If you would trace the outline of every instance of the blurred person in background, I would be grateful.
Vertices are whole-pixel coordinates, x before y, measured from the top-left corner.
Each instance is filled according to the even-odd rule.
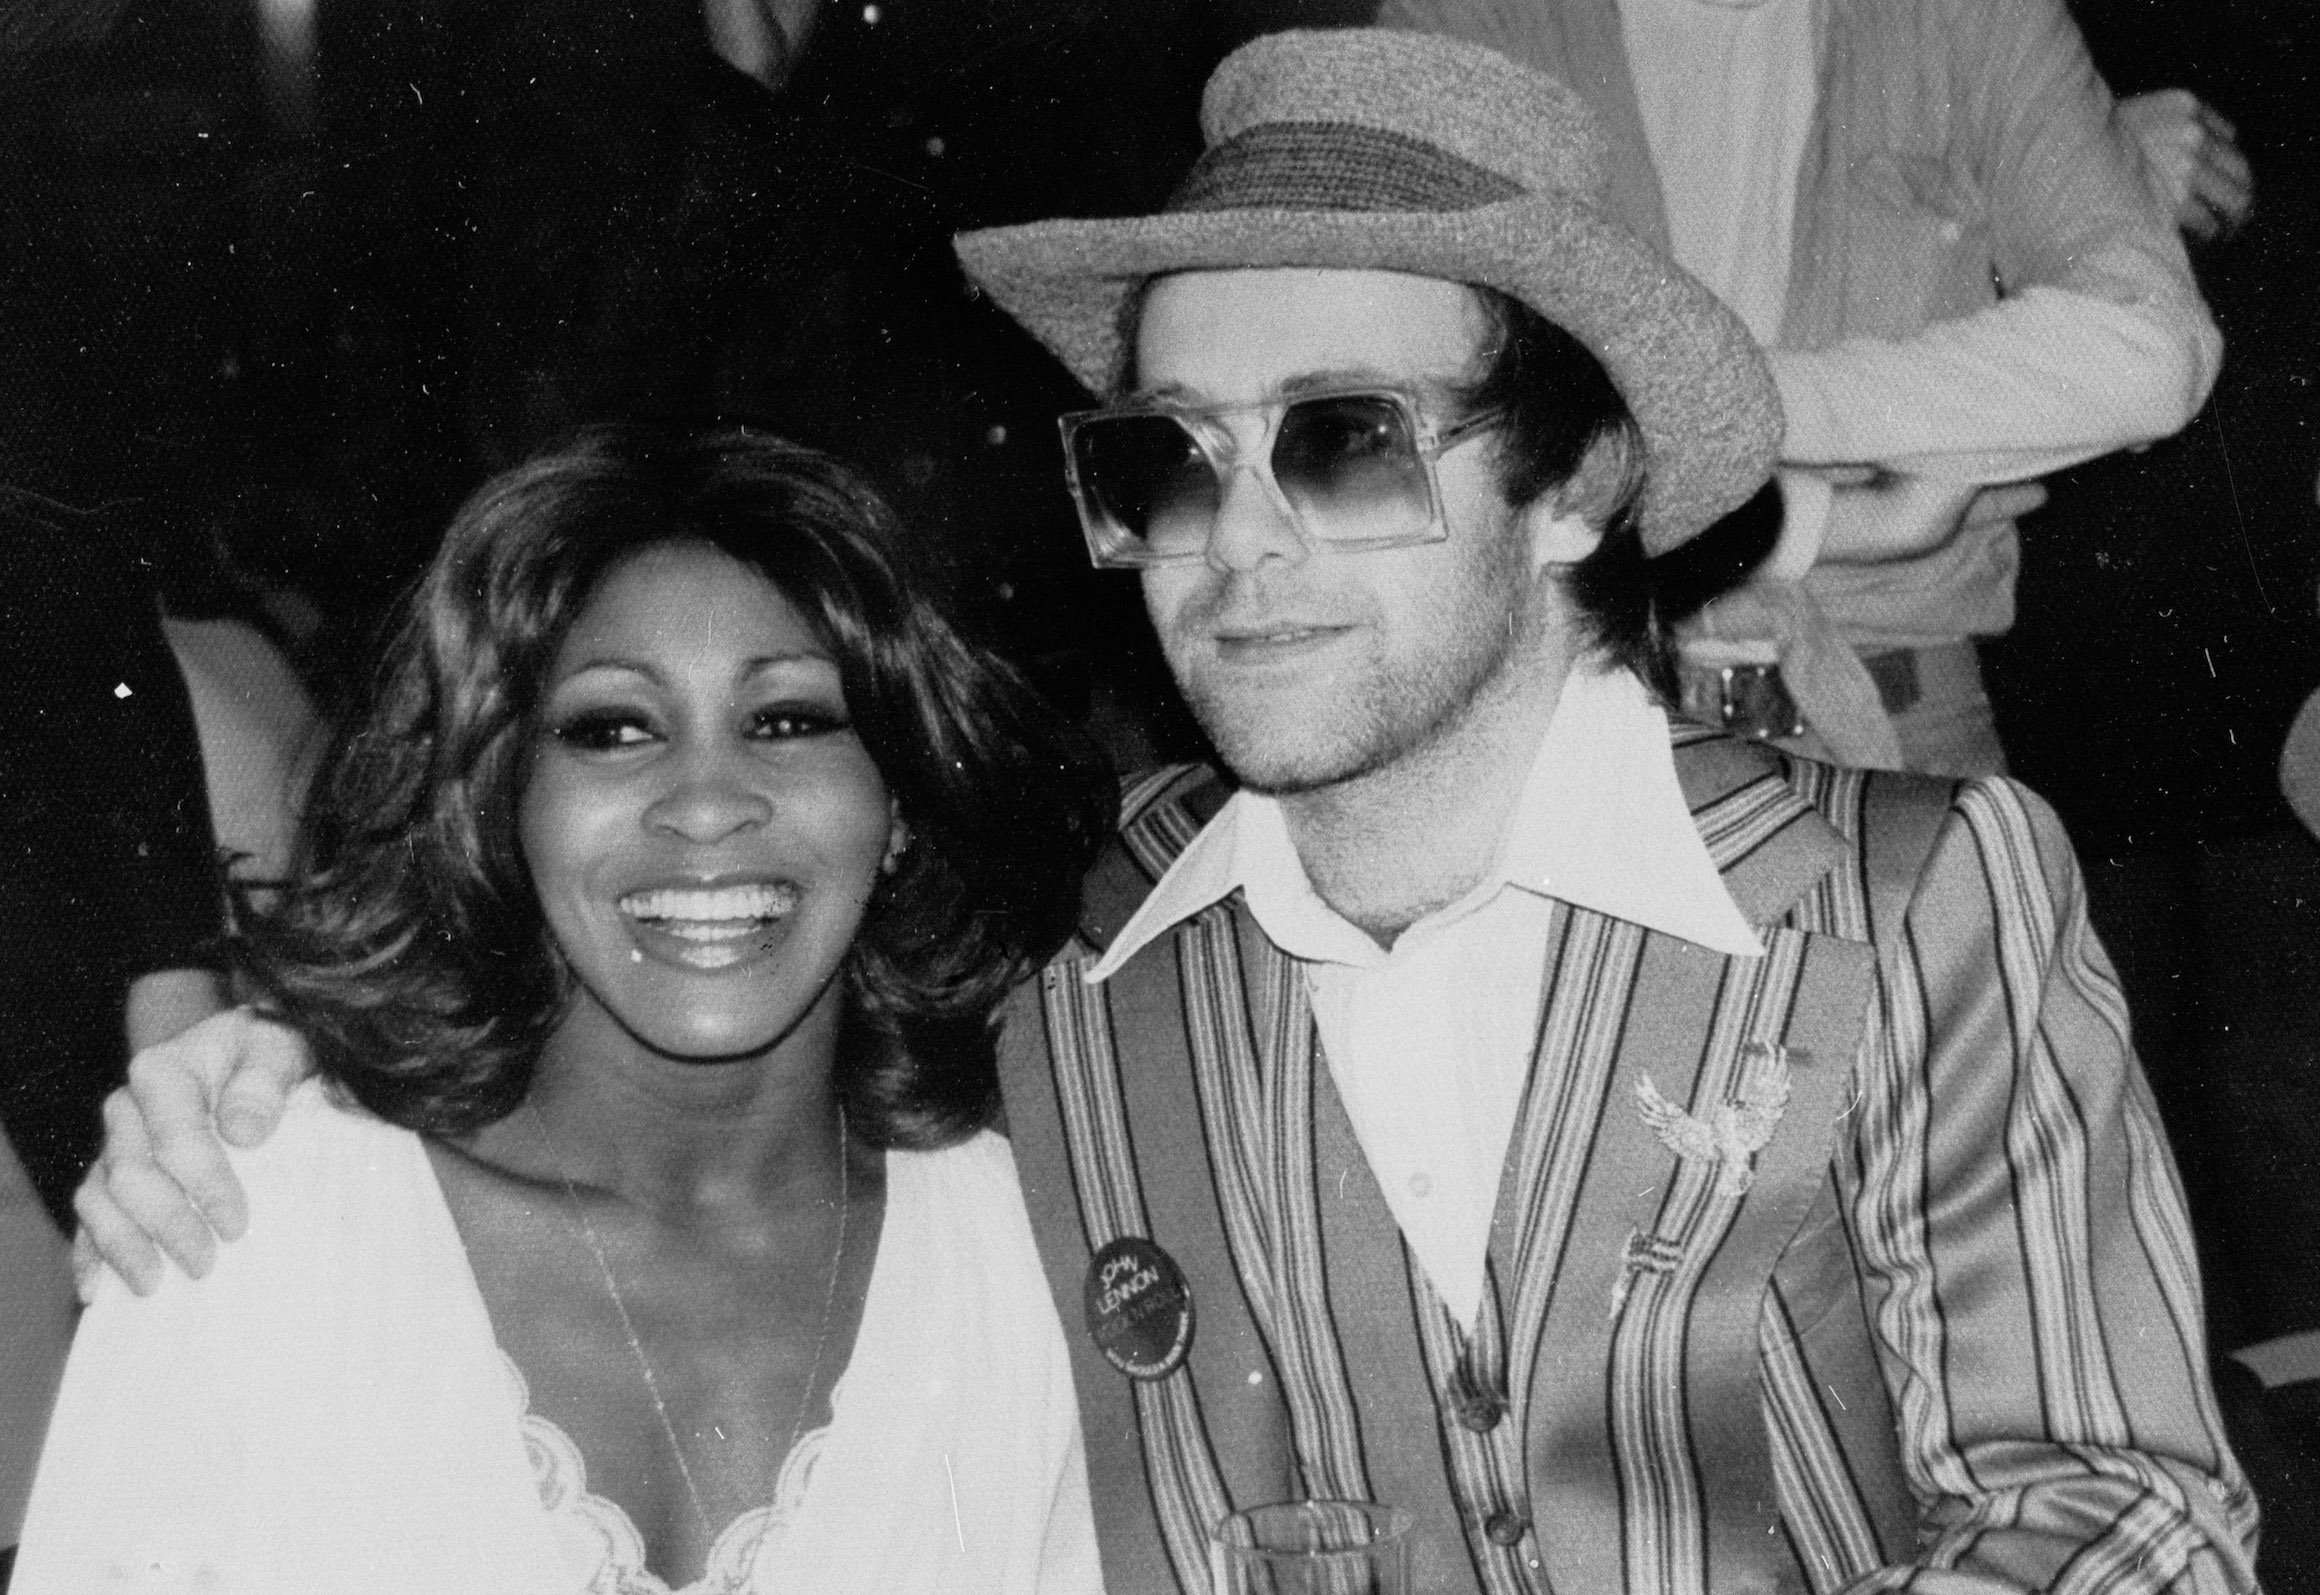
[[[212,522],[166,540],[155,538],[162,585],[163,631],[187,686],[198,734],[215,842],[228,875],[244,885],[280,881],[287,875],[295,826],[313,761],[321,754],[326,727],[310,682],[327,692],[337,686],[334,652],[351,653],[350,639],[331,634],[316,600],[277,574],[249,569],[229,541],[230,523]]]
[[[2061,0],[1935,8],[1909,0],[1632,0],[1476,6],[1463,0],[1385,0],[1378,20],[1474,38],[1576,84],[1611,132],[1615,193],[1630,221],[1726,299],[1768,353],[1784,405],[1782,540],[1754,582],[1708,609],[1686,638],[1685,710],[1704,723],[1822,751],[1850,764],[1954,774],[2002,773],[2006,769],[1974,642],[2012,626],[2018,549],[2014,519],[2042,498],[2032,479],[2065,464],[2172,434],[2193,416],[2214,380],[2222,349],[2176,240]]]
[[[65,1256],[72,1190],[99,1145],[101,1100],[120,1081],[129,1056],[223,1006],[225,990],[216,969],[222,909],[199,743],[187,690],[164,636],[153,585],[118,528],[29,494],[0,488],[0,678],[9,690],[0,728],[0,1008],[0,1302],[0,1546],[12,1545],[72,1315]]]

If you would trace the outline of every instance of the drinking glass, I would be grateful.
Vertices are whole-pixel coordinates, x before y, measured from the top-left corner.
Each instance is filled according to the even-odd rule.
[[[1213,1595],[1409,1595],[1410,1513],[1362,1501],[1314,1500],[1268,1505],[1230,1515],[1209,1536]]]

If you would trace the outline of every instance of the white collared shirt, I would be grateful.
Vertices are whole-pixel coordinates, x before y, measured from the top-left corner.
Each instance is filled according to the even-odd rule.
[[[1179,856],[1086,978],[1100,982],[1169,928],[1239,890],[1268,939],[1302,964],[1332,1077],[1391,1211],[1438,1294],[1469,1329],[1476,1322],[1498,1180],[1532,1058],[1552,906],[1558,900],[1631,921],[1733,956],[1762,956],[1762,946],[1725,888],[1692,821],[1676,779],[1665,716],[1629,672],[1573,670],[1526,780],[1493,869],[1467,896],[1411,925],[1387,951],[1325,904],[1311,888],[1275,799],[1238,792]]]

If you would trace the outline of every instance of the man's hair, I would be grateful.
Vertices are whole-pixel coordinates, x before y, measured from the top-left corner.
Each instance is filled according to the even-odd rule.
[[[293,884],[270,910],[250,915],[239,940],[247,967],[276,1009],[311,1040],[319,1070],[389,1122],[434,1133],[466,1133],[515,1109],[527,1091],[540,1049],[575,995],[523,859],[516,823],[553,662],[567,632],[610,570],[645,548],[676,541],[704,541],[765,576],[817,629],[837,661],[847,710],[913,837],[895,873],[879,882],[843,968],[845,1012],[837,1077],[854,1131],[876,1145],[939,1147],[987,1122],[997,1102],[992,1015],[1000,998],[1062,942],[1074,926],[1081,878],[1112,825],[1117,789],[1104,757],[998,659],[966,642],[905,577],[905,532],[864,481],[829,457],[746,430],[691,437],[606,428],[486,483],[459,512],[434,563],[400,608],[364,712],[337,736],[309,801]]]
[[[1681,698],[1671,627],[1738,583],[1770,550],[1780,527],[1778,494],[1769,484],[1739,510],[1657,560],[1645,557],[1637,512],[1647,474],[1647,453],[1640,429],[1602,365],[1578,340],[1528,305],[1494,288],[1473,287],[1488,328],[1480,372],[1459,396],[1470,409],[1498,408],[1505,416],[1497,432],[1497,462],[1502,493],[1516,510],[1568,485],[1595,454],[1589,502],[1573,506],[1602,528],[1601,543],[1564,576],[1592,645],[1637,676],[1672,707]]]

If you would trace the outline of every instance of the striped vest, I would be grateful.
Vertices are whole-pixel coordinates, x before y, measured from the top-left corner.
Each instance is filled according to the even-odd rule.
[[[1133,789],[1120,841],[1092,878],[1083,937],[1015,998],[1000,1048],[1011,1135],[1051,1282],[1070,1334],[1106,1576],[1113,1595],[1206,1591],[1205,1530],[1225,1512],[1282,1498],[1378,1499],[1415,1512],[1417,1589],[1498,1594],[1832,1589],[1910,1548],[1916,1523],[1828,1166],[1876,986],[1875,928],[1895,923],[1949,801],[1948,784],[1794,764],[1752,745],[1679,729],[1676,768],[1704,841],[1767,956],[1736,960],[1586,909],[1555,907],[1532,1070],[1500,1182],[1482,1313],[1471,1335],[1446,1310],[1405,1248],[1333,1088],[1297,965],[1267,942],[1236,896],[1186,921],[1097,987],[1082,974],[1226,793],[1203,771],[1164,772]],[[1158,1380],[1130,1379],[1107,1363],[1077,1320],[1090,1258],[1123,1235],[1150,1238],[1188,1279],[1197,1323],[1184,1365]]]

